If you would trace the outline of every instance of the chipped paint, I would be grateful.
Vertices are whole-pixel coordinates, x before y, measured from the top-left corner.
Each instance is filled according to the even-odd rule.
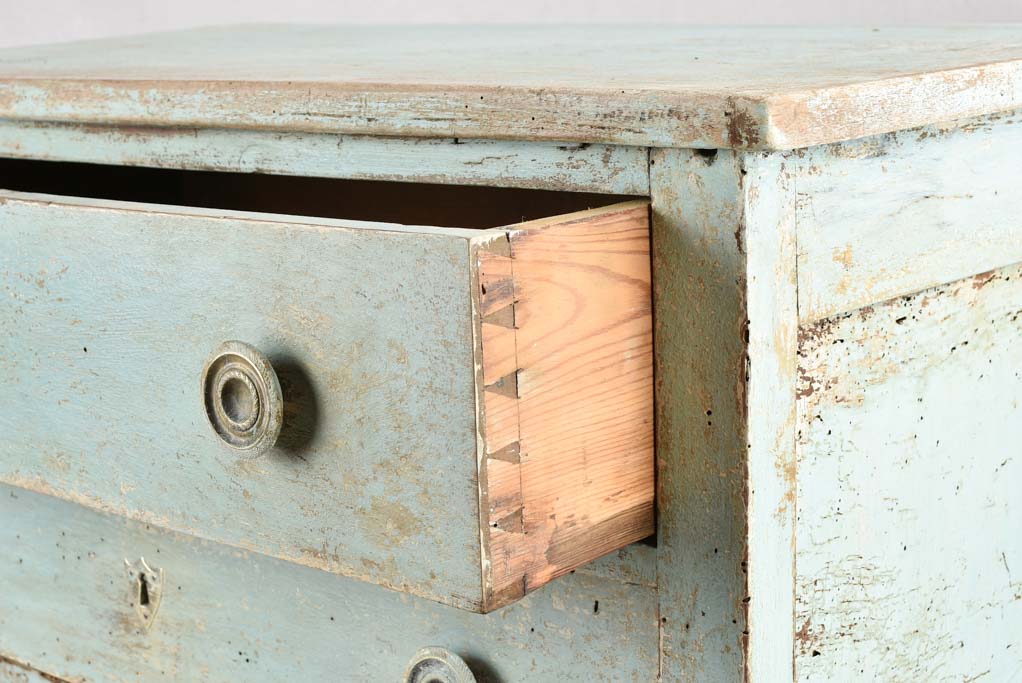
[[[721,150],[713,154],[684,151],[654,151],[652,180],[654,209],[654,292],[656,319],[659,486],[658,570],[661,618],[661,680],[668,681],[780,680],[791,675],[791,661],[776,654],[792,648],[791,597],[793,586],[791,559],[794,473],[794,396],[797,313],[795,303],[794,189],[784,155],[736,154]]]
[[[996,26],[918,29],[617,26],[609,27],[487,27],[466,32],[455,27],[336,27],[248,25],[149,35],[145,41],[120,37],[78,46],[36,46],[6,51],[0,59],[0,118],[101,124],[328,133],[456,139],[546,140],[558,143],[605,143],[672,148],[724,148],[789,150],[1022,107],[1022,45],[1016,27]]]
[[[1022,267],[1016,265],[984,273],[803,326],[800,338],[796,624],[797,681],[830,681],[838,667],[868,680],[1009,680],[1020,668],[1017,634],[1022,632],[1022,584],[1010,568],[1022,565],[1018,533],[1022,520],[1017,488],[1022,472],[1017,445],[1022,439],[1022,382]]]
[[[566,145],[552,142],[374,137],[301,132],[283,133],[248,130],[107,126],[0,120],[0,154],[7,157],[213,171],[223,171],[371,180],[493,186],[630,195],[648,194],[648,164],[646,148],[615,145]]]

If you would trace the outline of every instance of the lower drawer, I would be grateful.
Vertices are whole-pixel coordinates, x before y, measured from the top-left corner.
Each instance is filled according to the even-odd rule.
[[[6,380],[0,385],[0,481],[156,525],[478,611],[500,608],[555,577],[653,532],[652,377],[647,204],[635,202],[498,229],[430,228],[8,193],[0,194],[0,363]],[[233,339],[232,355],[216,356]]]
[[[372,585],[81,508],[67,502],[0,484],[0,543],[5,550],[0,563],[0,679],[6,683],[2,662],[7,657],[57,677],[45,681],[180,683],[334,681],[345,683],[391,683],[404,680],[402,673],[418,649],[429,646],[444,647],[467,661],[478,683],[593,682],[648,683],[657,679],[659,610],[651,569],[645,576],[607,577],[601,562],[552,583],[497,613],[482,615],[379,588]],[[141,557],[163,576],[164,594],[151,626],[145,629],[132,608],[133,588],[125,573],[124,559]],[[38,679],[13,677],[19,683]],[[653,551],[639,544],[634,550]]]

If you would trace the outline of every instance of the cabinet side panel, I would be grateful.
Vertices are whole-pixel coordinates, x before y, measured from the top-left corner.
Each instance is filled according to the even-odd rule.
[[[1015,265],[819,321],[801,329],[799,398],[796,647],[798,681],[861,680],[915,681],[1012,680],[1022,669],[1022,503],[1018,491],[1022,474],[1022,267]]]
[[[812,148],[800,152],[798,177],[799,283],[800,319],[806,323],[1022,260],[1022,239],[1019,235],[1022,196],[1017,187],[1022,168],[1022,117],[1018,113],[979,119],[942,127],[935,126]]]

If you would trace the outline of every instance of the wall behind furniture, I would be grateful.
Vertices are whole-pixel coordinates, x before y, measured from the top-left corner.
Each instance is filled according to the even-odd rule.
[[[748,0],[736,2],[716,2],[701,0],[503,0],[263,0],[0,0],[0,47],[104,37],[225,23],[256,22],[368,23],[663,23],[783,24],[939,24],[1022,21],[1022,0]]]

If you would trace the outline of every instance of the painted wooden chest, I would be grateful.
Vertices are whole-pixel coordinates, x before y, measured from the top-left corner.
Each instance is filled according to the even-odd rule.
[[[428,28],[245,26],[0,51],[0,680],[21,681],[754,681],[1011,681],[1022,676],[1022,196],[1022,31],[1015,27],[940,29]]]

